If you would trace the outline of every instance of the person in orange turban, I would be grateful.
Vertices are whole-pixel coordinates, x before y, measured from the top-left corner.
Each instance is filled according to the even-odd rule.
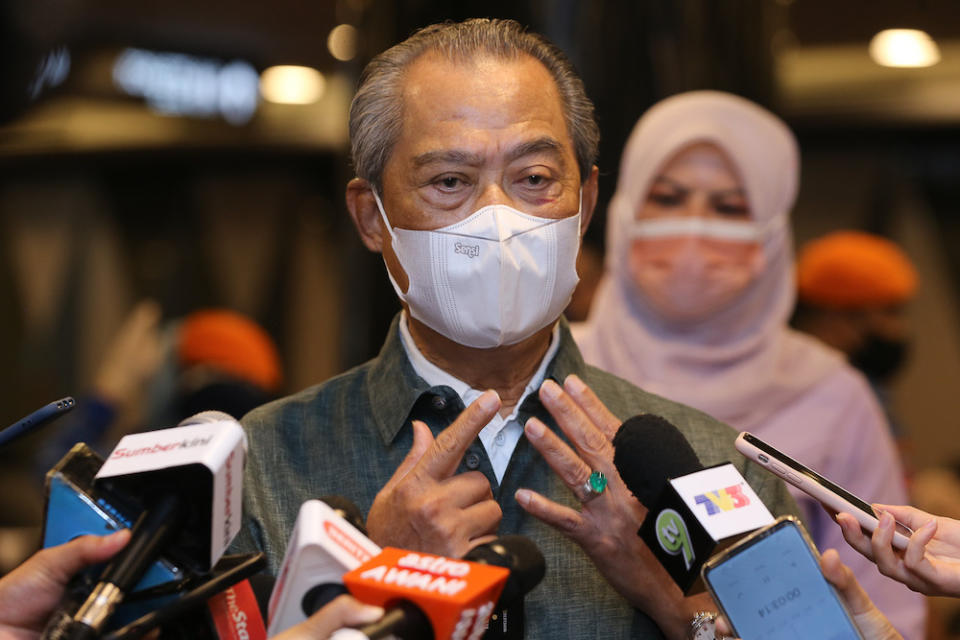
[[[252,409],[277,397],[283,384],[281,359],[277,347],[268,333],[252,319],[233,310],[212,308],[195,311],[180,319],[164,324],[160,307],[153,301],[144,301],[135,306],[107,350],[89,391],[81,398],[72,416],[50,435],[36,456],[36,470],[41,476],[77,441],[84,441],[102,453],[108,453],[122,436],[137,431],[170,427],[187,417],[206,410],[222,411],[238,419]]]
[[[885,384],[901,367],[907,354],[908,330],[906,307],[915,294],[918,279],[915,268],[904,252],[894,243],[882,237],[859,231],[837,231],[810,242],[800,250],[797,263],[798,303],[794,321],[796,327],[813,335],[846,354],[852,364],[862,370],[874,384]]]
[[[852,365],[864,373],[886,414],[888,422],[905,461],[909,461],[909,437],[892,410],[888,384],[907,359],[909,343],[908,304],[915,294],[918,284],[916,269],[902,249],[888,239],[861,231],[843,230],[831,233],[810,242],[801,248],[797,262],[798,300],[792,323],[798,329],[814,336],[845,354]]]

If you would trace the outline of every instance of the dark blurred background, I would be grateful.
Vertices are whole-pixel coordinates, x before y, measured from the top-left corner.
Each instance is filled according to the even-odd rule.
[[[61,396],[83,394],[125,315],[138,299],[153,298],[169,320],[201,306],[230,306],[258,320],[277,342],[285,365],[285,392],[313,384],[373,356],[398,305],[378,259],[361,248],[343,208],[344,185],[352,175],[347,156],[347,110],[358,73],[372,56],[429,22],[477,17],[513,17],[561,45],[578,66],[597,108],[601,129],[601,202],[587,242],[602,246],[604,210],[616,183],[620,150],[634,123],[649,105],[675,92],[709,87],[738,93],[772,108],[794,127],[803,149],[803,177],[793,225],[799,242],[839,227],[862,228],[889,236],[904,246],[921,271],[921,290],[910,311],[915,333],[912,361],[894,389],[897,409],[913,440],[914,464],[921,467],[959,459],[960,335],[958,329],[960,154],[960,4],[953,0],[723,0],[537,0],[436,2],[431,0],[222,1],[4,0],[0,13],[0,427]],[[940,61],[926,68],[889,68],[872,61],[867,47],[875,33],[888,28],[924,29],[939,46]],[[6,509],[3,524],[35,528],[41,508],[40,488],[5,474],[6,493],[37,494],[35,509]],[[275,65],[301,65],[291,85],[309,93],[297,96],[268,86]],[[6,472],[24,465],[39,442],[36,436],[0,454]]]

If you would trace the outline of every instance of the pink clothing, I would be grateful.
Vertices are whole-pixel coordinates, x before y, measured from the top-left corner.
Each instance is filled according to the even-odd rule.
[[[606,269],[587,321],[573,331],[587,362],[614,373],[647,390],[700,409],[740,430],[749,430],[868,501],[905,503],[907,499],[899,460],[879,405],[863,378],[837,352],[787,327],[795,292],[789,213],[795,197],[799,168],[798,151],[792,134],[779,119],[755,104],[732,95],[707,90],[674,96],[655,105],[640,119],[625,147],[617,189],[608,212]],[[682,148],[704,140],[724,149],[740,173],[752,217],[763,232],[764,269],[732,303],[702,320],[679,325],[660,316],[631,278],[627,261],[631,243],[630,228],[660,167]],[[805,513],[811,534],[820,549],[835,547],[877,605],[907,639],[920,640],[924,637],[925,598],[881,574],[846,544],[837,525],[803,494],[794,493]]]
[[[756,435],[776,446],[844,488],[869,501],[907,505],[908,497],[904,485],[901,464],[881,408],[864,377],[850,366],[843,366],[791,404],[782,408],[753,430]],[[853,570],[858,580],[873,600],[905,638],[920,640],[924,637],[926,610],[924,597],[879,573],[875,564],[861,555],[846,543],[839,527],[817,501],[792,486],[787,486],[803,511],[805,523],[819,549],[835,548],[842,561]]]

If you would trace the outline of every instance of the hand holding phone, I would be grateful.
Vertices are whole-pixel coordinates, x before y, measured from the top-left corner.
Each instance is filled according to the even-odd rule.
[[[960,597],[960,520],[934,515],[909,506],[880,505],[890,516],[908,524],[917,532],[911,539],[907,550],[904,554],[895,553],[890,547],[891,530],[882,523],[872,537],[863,534],[862,530],[847,518],[839,519],[846,541],[855,549],[876,563],[881,573],[908,586],[913,590],[926,595]]]
[[[877,528],[879,515],[869,503],[836,484],[750,433],[745,431],[740,433],[735,442],[736,449],[743,455],[814,498],[833,511],[851,513],[866,532],[871,533]],[[906,549],[912,529],[897,521],[892,546],[902,550]]]

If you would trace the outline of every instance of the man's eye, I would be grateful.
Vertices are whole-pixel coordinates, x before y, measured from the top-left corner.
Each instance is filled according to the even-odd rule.
[[[525,182],[530,186],[542,186],[546,181],[546,177],[538,174],[533,174],[525,177]]]
[[[453,176],[447,176],[440,178],[436,183],[443,188],[452,190],[456,188],[462,184],[460,178]]]

